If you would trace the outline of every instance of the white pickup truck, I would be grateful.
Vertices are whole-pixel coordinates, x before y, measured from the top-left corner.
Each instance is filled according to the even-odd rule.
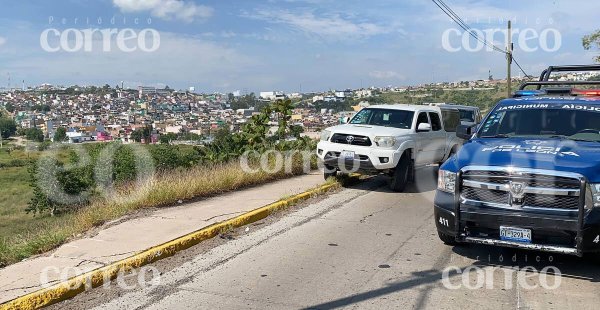
[[[325,178],[336,176],[337,172],[346,173],[357,172],[369,174],[378,174],[383,173],[391,176],[390,187],[396,191],[403,191],[407,183],[414,179],[414,169],[434,164],[442,163],[459,149],[463,141],[456,137],[455,131],[460,122],[459,110],[447,108],[442,109],[433,106],[396,104],[372,106],[362,109],[346,124],[330,127],[322,131],[321,139],[317,147],[317,155],[323,161]]]

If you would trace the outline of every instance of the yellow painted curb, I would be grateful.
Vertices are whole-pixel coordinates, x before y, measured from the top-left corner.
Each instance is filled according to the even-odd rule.
[[[128,271],[174,255],[178,252],[191,247],[203,241],[214,237],[223,231],[243,226],[260,220],[279,210],[299,201],[307,199],[316,194],[322,193],[337,187],[340,183],[329,183],[297,195],[279,201],[243,214],[239,216],[222,222],[216,223],[186,235],[160,245],[156,246],[134,255],[106,266],[72,278],[67,281],[48,287],[17,298],[0,305],[0,310],[16,309],[21,310],[37,309],[69,299],[91,288],[97,287],[117,277],[118,273]]]

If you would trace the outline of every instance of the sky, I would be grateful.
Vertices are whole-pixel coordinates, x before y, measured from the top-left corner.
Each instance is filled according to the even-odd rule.
[[[244,0],[1,0],[0,5],[0,87],[7,87],[9,75],[13,86],[49,84],[60,85],[117,85],[122,81],[125,87],[136,88],[141,85],[186,89],[193,86],[198,92],[253,92],[268,91],[305,92],[376,86],[400,86],[434,82],[486,79],[490,70],[494,78],[506,78],[506,62],[504,54],[482,48],[443,13],[431,0],[266,0],[262,1]],[[505,29],[508,19],[513,21],[515,58],[528,74],[537,75],[548,65],[591,63],[598,51],[584,51],[580,38],[600,28],[597,16],[600,3],[587,0],[505,0],[444,0],[472,29],[488,34],[489,43],[504,49],[506,45],[504,34],[492,31]],[[520,73],[514,65],[513,72]]]

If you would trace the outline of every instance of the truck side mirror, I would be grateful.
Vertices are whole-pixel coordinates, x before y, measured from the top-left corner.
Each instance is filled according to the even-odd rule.
[[[341,120],[342,125],[343,124],[345,124],[349,123],[350,119],[350,117],[343,117]]]
[[[427,132],[431,131],[431,125],[427,123],[420,123],[417,128],[417,132]]]
[[[459,125],[456,130],[456,136],[460,138],[460,139],[469,140],[471,137],[473,133],[473,130],[474,126],[472,125]]]

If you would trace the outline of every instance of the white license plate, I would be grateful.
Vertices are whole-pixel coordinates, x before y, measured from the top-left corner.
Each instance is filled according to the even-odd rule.
[[[512,227],[500,226],[500,240],[513,241],[527,243],[531,243],[531,229],[525,229]]]
[[[342,151],[340,156],[345,159],[354,159],[355,157],[355,152],[353,151]]]

